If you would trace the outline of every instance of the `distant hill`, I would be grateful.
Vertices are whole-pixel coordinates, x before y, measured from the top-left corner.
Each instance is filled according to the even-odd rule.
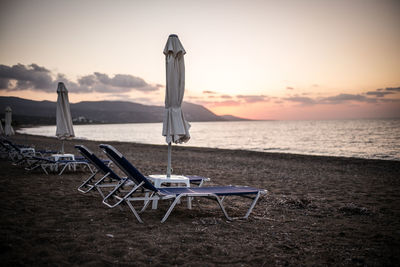
[[[72,117],[75,123],[135,123],[162,122],[164,111],[164,106],[158,106],[144,105],[136,103],[123,101],[84,101],[78,103],[70,104]],[[29,124],[38,125],[55,124],[56,108],[56,102],[46,101],[36,101],[15,97],[6,97],[0,96],[0,116],[4,119],[4,111],[6,106],[10,106],[13,111],[13,120],[21,124]],[[184,102],[182,106],[186,119],[193,122],[206,121],[225,121],[246,120],[231,115],[219,116],[215,114],[203,106],[191,103]]]

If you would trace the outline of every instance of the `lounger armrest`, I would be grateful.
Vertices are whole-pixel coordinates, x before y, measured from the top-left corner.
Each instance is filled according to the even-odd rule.
[[[109,172],[105,175],[94,184],[94,186],[96,186],[102,183],[110,174],[110,172]],[[97,171],[98,173],[98,170]]]
[[[107,205],[108,207],[113,208],[117,206],[136,191],[137,189],[143,185],[143,182],[138,185],[137,185],[123,197],[121,197],[119,201],[118,201],[114,204],[110,204],[108,203],[108,199],[114,197],[115,193],[119,191],[125,184],[126,182],[130,180],[131,179],[125,179],[110,192],[103,200],[103,204]]]

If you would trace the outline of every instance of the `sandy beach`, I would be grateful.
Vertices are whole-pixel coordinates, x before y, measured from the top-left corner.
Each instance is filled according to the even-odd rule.
[[[310,266],[340,265],[363,266],[397,266],[400,262],[400,161],[390,161],[268,153],[173,146],[173,156],[174,174],[190,174],[210,177],[211,181],[204,185],[247,185],[265,189],[270,192],[260,200],[248,220],[227,221],[215,201],[204,199],[193,202],[193,210],[188,210],[185,203],[178,205],[165,224],[159,223],[169,204],[161,202],[157,210],[148,209],[142,217],[146,224],[139,224],[132,213],[125,207],[121,210],[108,208],[102,204],[98,193],[82,194],[76,190],[89,172],[68,172],[60,176],[53,174],[46,175],[40,171],[28,172],[4,159],[0,159],[0,199],[1,205],[0,236],[1,242],[0,259],[3,266],[26,265],[83,265],[97,266],[101,265],[164,266],[178,265],[193,266]],[[144,174],[165,173],[167,146],[148,145],[128,143],[108,142],[119,150]],[[33,145],[37,148],[59,149],[60,143],[57,139],[26,135],[15,135],[10,140],[20,144]],[[84,144],[105,159],[98,146],[101,142],[73,140],[65,143],[66,151],[77,154],[74,144]],[[246,210],[248,203],[235,199],[229,202],[228,212],[234,215],[242,215]]]

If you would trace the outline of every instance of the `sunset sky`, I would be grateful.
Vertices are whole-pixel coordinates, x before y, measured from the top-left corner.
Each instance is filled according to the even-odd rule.
[[[177,34],[185,48],[186,82],[185,101],[203,105],[219,115],[229,114],[254,119],[281,119],[285,120],[400,117],[400,1],[370,0],[304,0],[254,1],[250,0],[154,1],[24,0],[0,0],[0,96],[20,96],[29,99],[57,101],[56,83],[63,80],[70,91],[70,102],[105,100],[121,100],[153,105],[163,105],[165,86],[165,59],[162,51],[170,33]]]

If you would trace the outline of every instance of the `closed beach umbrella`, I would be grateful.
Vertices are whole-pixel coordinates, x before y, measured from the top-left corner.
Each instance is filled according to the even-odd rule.
[[[171,171],[171,142],[178,143],[187,142],[190,138],[189,130],[190,124],[185,119],[181,107],[183,99],[185,87],[185,77],[184,54],[186,53],[177,35],[171,34],[168,39],[163,52],[166,58],[166,83],[165,106],[162,135],[166,137],[166,141],[168,144],[168,156],[167,177],[170,177]]]
[[[5,134],[6,136],[10,136],[15,134],[14,130],[11,124],[12,120],[12,110],[8,105],[5,110],[5,130],[4,128]]]
[[[61,153],[64,153],[64,140],[71,138],[75,136],[73,128],[72,119],[70,110],[70,106],[68,96],[68,92],[63,82],[59,82],[58,85],[57,92],[58,96],[57,101],[56,122],[57,124],[56,131],[56,135],[62,142],[62,146]]]

